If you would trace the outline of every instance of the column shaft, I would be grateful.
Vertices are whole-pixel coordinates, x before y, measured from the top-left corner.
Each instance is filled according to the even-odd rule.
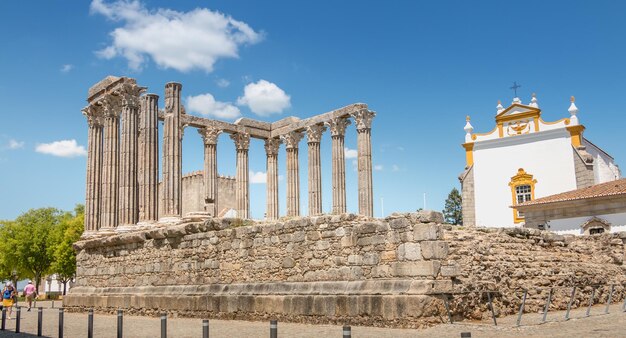
[[[117,205],[118,199],[118,184],[119,136],[119,118],[116,112],[108,112],[105,117],[104,130],[104,138],[102,184],[102,203],[100,225],[101,229],[111,229],[116,227],[118,223]]]
[[[308,199],[309,205],[308,210],[310,216],[322,214],[322,191],[321,170],[320,147],[320,142],[308,142],[308,184],[309,194]]]
[[[237,151],[236,168],[236,196],[237,216],[246,219],[250,217],[249,212],[250,208],[249,191],[249,170],[248,153],[250,137],[248,133],[244,132],[238,132],[240,133],[231,134],[230,138],[234,140]]]
[[[373,200],[372,177],[371,139],[371,129],[366,129],[358,130],[358,179],[359,201],[359,214],[364,215],[369,217],[373,217]]]
[[[141,107],[139,134],[139,147],[138,178],[139,200],[139,209],[138,222],[153,222],[158,220],[158,116],[158,96],[154,94],[148,94],[142,98]]]
[[[103,128],[102,123],[99,117],[91,116],[87,115],[89,125],[88,136],[87,180],[86,185],[85,217],[84,226],[86,232],[93,232],[99,229],[100,216],[101,194],[102,156],[102,137]]]
[[[137,170],[137,162],[138,150],[137,145],[138,119],[136,98],[129,95],[125,100],[122,109],[121,125],[120,164],[119,208],[119,224],[124,225],[135,225],[138,220],[138,203]]]
[[[205,144],[204,149],[204,173],[205,195],[205,201],[206,211],[210,213],[212,217],[217,217],[219,212],[218,207],[218,184],[217,161],[216,144]]]
[[[332,177],[333,201],[332,214],[341,214],[346,212],[346,201],[345,178],[345,158],[344,139],[344,135],[336,135],[331,137],[332,139]]]
[[[293,148],[288,148],[287,151],[287,216],[299,216],[300,214],[299,205],[300,207],[299,190],[299,171],[298,150],[297,146]]]
[[[276,138],[266,140],[265,146],[267,159],[266,166],[267,164],[267,169],[266,204],[267,202],[266,215],[266,219],[275,219],[279,218],[279,197],[278,174],[278,161],[277,156],[280,143],[280,139]]]
[[[181,84],[171,82],[166,84],[166,101],[164,125],[163,154],[163,189],[164,209],[161,216],[178,218],[182,217],[182,208],[181,204],[182,200],[182,159],[181,155],[182,147],[182,127],[180,121],[181,109],[180,102]]]

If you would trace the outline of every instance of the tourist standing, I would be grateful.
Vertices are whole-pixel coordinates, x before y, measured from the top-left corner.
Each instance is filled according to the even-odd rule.
[[[32,303],[34,299],[37,295],[36,289],[31,280],[29,280],[27,285],[26,285],[24,289],[24,293],[25,297],[28,302],[28,310],[26,311],[31,311]]]
[[[11,317],[13,304],[13,299],[15,295],[16,297],[16,293],[15,289],[10,281],[8,282],[7,282],[2,292],[2,301],[3,307],[7,309],[8,314],[8,318],[10,321]]]

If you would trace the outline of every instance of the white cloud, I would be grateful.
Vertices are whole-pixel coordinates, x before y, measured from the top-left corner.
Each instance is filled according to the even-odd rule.
[[[195,96],[188,96],[186,107],[189,111],[198,113],[207,116],[224,119],[235,119],[241,115],[239,108],[228,102],[224,102],[216,101],[214,97],[211,94],[207,93]]]
[[[62,66],[60,70],[63,73],[67,73],[73,69],[74,67],[73,65],[69,64],[66,64],[62,65]]]
[[[187,12],[182,12],[161,8],[154,10],[146,8],[143,3],[137,0],[120,0],[109,3],[102,0],[93,0],[89,9],[92,14],[100,14],[113,21],[123,23],[111,32],[112,44],[95,53],[101,58],[110,59],[117,56],[126,58],[130,68],[139,71],[149,56],[159,67],[171,68],[184,72],[196,69],[211,72],[216,61],[221,58],[238,58],[239,47],[246,44],[253,44],[263,40],[263,34],[256,32],[247,24],[217,11],[213,11],[206,8],[197,8]]]
[[[382,171],[384,169],[383,165],[374,165],[374,168],[373,169],[377,171]]]
[[[358,151],[355,149],[351,149],[347,147],[345,147],[344,150],[345,158],[348,159],[357,158],[358,156]]]
[[[393,164],[392,167],[392,171],[396,172],[400,170],[399,166],[395,164]]]
[[[87,152],[84,147],[77,144],[76,140],[72,139],[73,140],[65,140],[57,141],[50,143],[38,144],[35,150],[40,153],[47,154],[60,157],[69,157],[86,156]]]
[[[216,83],[219,87],[224,88],[228,87],[230,85],[230,81],[229,81],[226,79],[221,78],[216,80]]]
[[[291,107],[290,98],[291,97],[275,84],[264,80],[259,80],[258,82],[249,84],[245,86],[243,96],[238,98],[237,104],[241,105],[245,105],[249,107],[251,111],[261,116],[268,116],[275,113],[280,113],[285,109]]]
[[[21,141],[13,140],[15,139],[10,139],[8,145],[8,149],[14,150],[17,149],[23,148],[25,142]]]
[[[267,180],[267,176],[266,172],[255,172],[251,170],[249,172],[249,179],[250,183],[255,184],[265,184]]]

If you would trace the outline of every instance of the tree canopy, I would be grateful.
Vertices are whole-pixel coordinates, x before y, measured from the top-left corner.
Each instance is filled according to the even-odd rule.
[[[461,225],[463,224],[462,215],[462,198],[459,192],[456,188],[453,188],[449,194],[445,202],[445,206],[443,212],[446,222],[450,224]]]
[[[75,254],[72,248],[73,243],[79,239],[83,230],[84,207],[78,204],[73,213],[69,212],[64,212],[54,208],[46,208],[32,209],[22,214],[12,221],[0,221],[0,280],[12,279],[15,283],[19,279],[32,278],[35,282],[38,289],[42,277],[48,274],[57,273],[61,282],[66,282],[74,276],[76,268]]]

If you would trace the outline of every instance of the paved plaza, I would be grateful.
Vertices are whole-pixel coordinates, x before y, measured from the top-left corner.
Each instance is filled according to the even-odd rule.
[[[622,304],[611,305],[610,314],[604,314],[605,305],[597,305],[592,308],[590,317],[586,317],[586,308],[574,309],[571,314],[572,319],[565,321],[565,310],[549,313],[547,323],[540,324],[542,314],[524,314],[520,328],[516,326],[517,315],[499,318],[497,327],[490,321],[443,324],[425,329],[394,329],[367,327],[352,327],[352,337],[460,337],[461,332],[471,332],[473,337],[626,337],[626,313],[621,311]],[[210,337],[269,337],[269,322],[252,322],[242,321],[210,320]],[[279,322],[278,327],[279,337],[342,337],[342,327],[337,325],[321,325],[295,324]],[[124,337],[160,338],[160,319],[151,317],[124,316]],[[200,319],[178,318],[169,318],[167,323],[168,327],[168,337],[182,338],[187,337],[202,337],[202,324]],[[37,330],[37,311],[22,312],[21,329],[22,333],[15,334],[15,320],[7,321],[7,331],[0,331],[0,337],[35,337]],[[87,313],[65,313],[64,337],[74,338],[87,336]],[[116,337],[116,316],[96,314],[94,322],[94,337]],[[58,309],[50,308],[51,303],[45,302],[43,335],[47,337],[58,337]]]

